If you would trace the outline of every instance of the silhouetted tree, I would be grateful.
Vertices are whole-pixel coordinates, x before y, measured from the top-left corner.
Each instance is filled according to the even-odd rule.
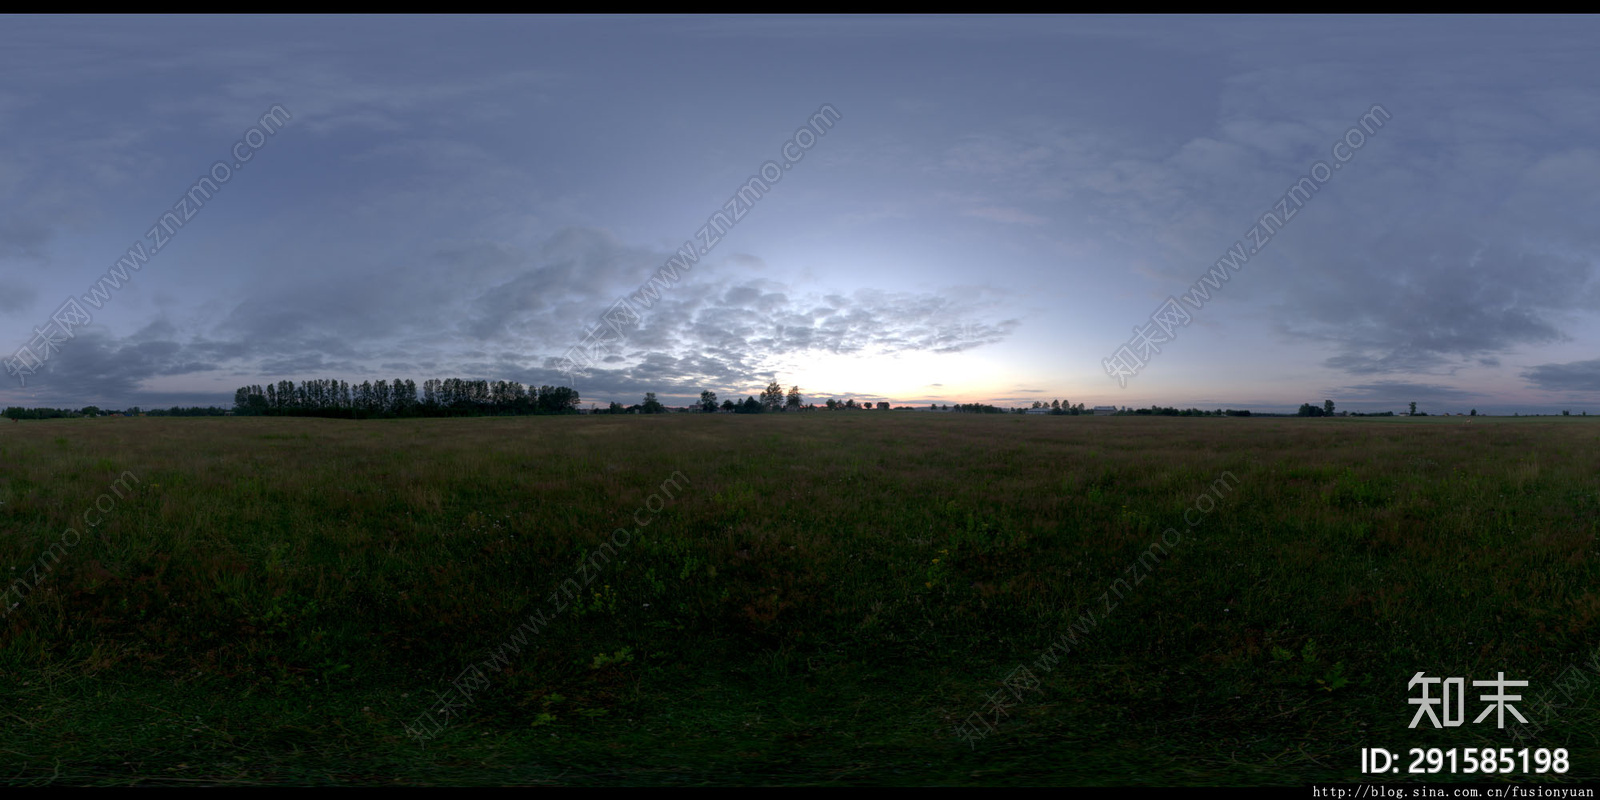
[[[766,388],[761,394],[760,401],[763,412],[775,412],[783,410],[784,398],[783,388],[774,380]]]

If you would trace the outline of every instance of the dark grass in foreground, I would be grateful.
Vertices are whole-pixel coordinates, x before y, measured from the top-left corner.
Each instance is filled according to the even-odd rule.
[[[24,582],[0,631],[0,782],[14,783],[1251,784],[1358,779],[1359,747],[1567,747],[1574,777],[1600,777],[1599,673],[1600,424],[1573,419],[1296,420],[969,416],[878,412],[845,414],[344,421],[305,419],[112,419],[41,421],[0,427],[0,571]],[[1410,729],[1409,677],[1428,676],[1532,680],[1519,709],[1543,724],[1522,744],[1477,716],[1479,689],[1470,687],[1466,726]],[[989,701],[1009,675],[1022,694],[997,718]],[[988,707],[986,736],[963,741],[955,731]],[[1182,543],[1151,552],[1170,527]],[[439,716],[440,696],[462,707]]]

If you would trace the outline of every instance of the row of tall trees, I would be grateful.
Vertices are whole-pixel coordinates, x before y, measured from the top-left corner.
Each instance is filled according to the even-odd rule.
[[[575,413],[580,399],[576,389],[550,385],[534,387],[515,382],[451,379],[424,381],[420,399],[415,382],[408,380],[351,383],[335,380],[313,380],[241,387],[235,393],[234,415],[267,415],[357,418],[379,416],[459,416]]]

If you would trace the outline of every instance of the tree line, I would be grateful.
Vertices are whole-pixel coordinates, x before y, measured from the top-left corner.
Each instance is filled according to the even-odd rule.
[[[199,407],[141,410],[137,406],[121,412],[90,406],[80,410],[67,409],[7,407],[3,416],[15,420],[105,416],[115,414],[159,416],[312,416],[346,418],[559,414],[577,413],[580,397],[575,389],[559,386],[531,386],[516,382],[454,379],[423,381],[419,397],[418,386],[410,380],[351,383],[331,379],[244,386],[237,389],[233,408]],[[764,413],[818,410],[816,403],[807,404],[798,385],[785,390],[774,380],[756,397],[720,401],[712,391],[702,391],[698,402],[685,409],[699,412]],[[968,413],[1024,413],[1041,410],[1053,415],[1087,415],[1095,413],[1083,405],[1056,400],[1049,403],[1034,401],[1032,408],[1002,408],[980,403],[929,406],[929,410]],[[1208,416],[1251,416],[1250,410],[1152,407],[1115,409],[1115,415]],[[606,409],[593,409],[596,414],[644,413],[656,414],[669,412],[652,391],[645,393],[643,402],[628,406],[612,401]],[[890,403],[829,398],[823,407],[829,410],[890,410]],[[1305,417],[1334,416],[1334,402],[1326,399],[1321,406],[1303,403],[1295,415]],[[1340,412],[1352,416],[1392,416],[1394,412]],[[1425,417],[1412,402],[1410,414]],[[895,410],[913,410],[904,405]]]
[[[1206,410],[1195,408],[1183,409],[1153,405],[1148,408],[1119,408],[1112,415],[1198,416],[1250,416],[1251,412],[1247,410],[1224,409]],[[1036,400],[1031,408],[1048,410],[1050,415],[1093,415],[1094,411],[1085,407],[1082,403],[1074,405],[1056,400],[1048,404]],[[1018,413],[1026,413],[1029,409],[1019,409]]]
[[[1213,411],[1193,408],[1179,410],[1174,407],[1162,407],[1154,405],[1147,409],[1143,408],[1119,411],[1117,415],[1149,415],[1172,416],[1231,416],[1248,417],[1252,414],[1249,410],[1217,409]]]
[[[88,406],[77,410],[40,407],[36,408],[8,407],[3,411],[3,416],[14,420],[30,419],[85,418],[116,415],[127,416],[181,416],[185,417],[222,416],[227,415],[227,410],[219,407],[182,407],[174,406],[168,409],[152,409],[145,411],[136,406],[126,410],[102,409],[96,406]]]
[[[719,406],[716,394],[708,390],[701,392],[699,401],[691,407],[703,413],[714,413],[720,411],[738,413],[774,413],[784,411],[798,411],[815,409],[815,404],[805,405],[799,386],[792,386],[786,393],[780,384],[773,380],[762,392],[759,400],[752,396],[738,403],[726,398]],[[654,399],[654,394],[647,394],[647,402]],[[834,401],[830,400],[830,409]]]
[[[4,412],[5,417],[13,420],[30,419],[41,419],[72,418],[87,415],[77,411],[67,409],[7,407]]]
[[[1034,401],[1032,409],[1048,409],[1051,415],[1084,415],[1093,414],[1091,410],[1086,409],[1085,405],[1081,403],[1075,406],[1069,403],[1063,403],[1058,399],[1047,404],[1040,401]]]
[[[334,380],[281,381],[275,384],[242,386],[235,392],[234,414],[240,416],[309,416],[347,418],[560,414],[576,413],[580,398],[576,389],[560,386],[526,386],[518,382],[453,379],[424,381],[420,398],[416,384],[410,380],[381,381],[355,384]]]

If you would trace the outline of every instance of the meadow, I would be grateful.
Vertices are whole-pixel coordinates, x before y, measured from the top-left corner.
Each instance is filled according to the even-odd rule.
[[[288,418],[62,419],[0,424],[0,574],[9,582],[0,629],[0,784],[619,784],[1254,785],[1358,780],[1361,748],[1566,748],[1571,771],[1521,781],[1600,777],[1600,558],[1600,423],[1584,418],[1156,418],[817,412],[794,414],[343,420]],[[1416,673],[1468,679],[1465,725],[1411,728]],[[1476,721],[1480,679],[1529,680],[1518,707],[1530,725]]]

